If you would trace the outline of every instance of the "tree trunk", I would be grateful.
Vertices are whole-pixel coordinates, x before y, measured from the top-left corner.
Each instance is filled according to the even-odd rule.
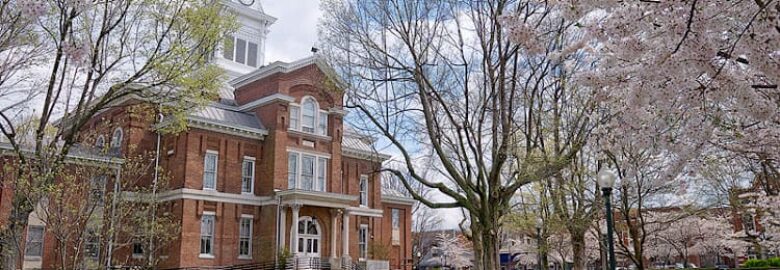
[[[5,269],[16,269],[17,263],[22,253],[21,248],[22,237],[27,226],[29,214],[34,210],[25,196],[13,197],[13,203],[7,226],[0,233],[0,238],[4,242],[0,244],[0,257],[2,261],[0,264]]]
[[[474,252],[475,268],[479,270],[496,270],[500,269],[499,252],[498,246],[500,242],[498,233],[500,229],[498,223],[499,218],[476,218],[472,214],[472,220],[475,220],[470,227],[472,231],[472,241]],[[495,216],[491,213],[488,213],[489,216]]]
[[[585,251],[585,232],[575,231],[577,232],[570,232],[571,237],[570,237],[572,244],[573,266],[574,270],[587,270],[587,261]]]

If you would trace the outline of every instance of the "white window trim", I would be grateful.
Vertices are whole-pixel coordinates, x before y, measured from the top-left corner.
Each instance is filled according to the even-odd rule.
[[[253,157],[248,156],[244,156],[242,162],[242,174],[241,179],[242,183],[241,190],[241,194],[254,194],[254,186],[256,171],[256,159]],[[243,163],[246,162],[251,162],[252,164],[252,170],[251,179],[249,185],[249,192],[245,192],[243,188],[244,172]]]
[[[360,225],[358,233],[358,248],[360,248],[360,232],[364,230],[365,230],[365,237],[364,241],[365,241],[364,245],[363,250],[359,250],[358,253],[359,261],[364,261],[366,260],[368,256],[369,234],[369,229],[367,224],[360,224]],[[365,255],[366,256],[362,257],[361,257],[364,253]]]
[[[239,242],[238,240],[239,248],[239,253],[240,253],[241,236],[240,233],[241,227],[241,223],[245,220],[249,220],[249,237],[248,235],[249,242],[248,251],[248,255],[239,255],[238,258],[241,259],[252,259],[252,252],[253,226],[253,222],[254,218],[252,215],[248,215],[242,214],[240,219],[239,222]]]
[[[359,200],[360,207],[368,207],[369,201],[369,176],[365,174],[361,174],[359,177],[359,196],[360,202]],[[365,187],[365,190],[362,190],[361,187]],[[362,185],[363,181],[365,181],[365,185]],[[364,202],[365,199],[365,204]]]
[[[290,103],[289,106],[298,108],[298,123],[297,127],[289,126],[289,130],[293,130],[307,134],[311,134],[321,136],[328,136],[327,131],[327,125],[325,130],[325,134],[322,134],[318,131],[320,123],[320,115],[323,113],[329,116],[329,111],[322,109],[318,101],[314,97],[306,95],[302,98],[300,103]],[[303,103],[309,99],[313,100],[315,105],[314,120],[313,126],[314,132],[308,132],[303,130]],[[292,110],[289,110],[290,114]],[[330,125],[330,123],[327,124]]]
[[[314,166],[313,185],[314,187],[312,191],[327,192],[328,182],[328,166],[331,162],[330,155],[315,154],[311,152],[305,151],[296,151],[288,150],[288,158],[290,153],[293,153],[297,154],[296,169],[296,178],[295,187],[288,187],[288,189],[301,189],[302,177],[302,168],[303,156],[305,155],[310,157],[314,157]],[[322,185],[322,187],[318,187],[318,183],[320,160],[321,158],[326,160],[326,167],[324,171],[324,179]],[[289,172],[289,165],[288,167],[288,174]]]
[[[203,172],[204,176],[202,182],[202,189],[205,190],[212,191],[216,191],[218,183],[218,178],[219,156],[219,152],[215,150],[206,150],[206,154],[204,156],[204,163]],[[214,187],[212,188],[207,188],[205,184],[206,161],[206,160],[209,154],[215,155],[214,180]]]

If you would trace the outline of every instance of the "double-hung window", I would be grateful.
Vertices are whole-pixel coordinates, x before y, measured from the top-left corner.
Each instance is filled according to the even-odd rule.
[[[392,228],[391,241],[393,245],[399,245],[400,243],[400,210],[398,209],[393,208],[391,211],[392,224]]]
[[[306,155],[302,155],[301,182],[301,189],[308,190],[314,190],[314,185],[315,163],[315,156]]]
[[[327,134],[328,120],[328,114],[324,112],[320,112],[319,114],[318,121],[318,128],[317,133],[322,135],[326,135]]]
[[[214,233],[215,215],[211,214],[204,213],[201,218],[201,228],[200,249],[200,253],[201,257],[212,257],[214,253],[213,247],[214,243]]]
[[[299,130],[300,128],[300,108],[297,106],[291,105],[290,108],[290,115],[289,120],[290,118],[290,123],[289,128],[295,130]]]
[[[359,255],[359,259],[365,259],[367,258],[368,250],[368,226],[364,224],[361,224],[360,227],[358,237]]]
[[[88,229],[85,244],[85,257],[92,259],[96,259],[99,257],[100,249],[100,239],[98,233],[93,229]]]
[[[368,176],[366,175],[360,175],[359,184],[359,198],[360,206],[368,206]]]
[[[218,155],[216,152],[210,152],[210,151],[206,153],[204,161],[203,189],[207,189],[214,190],[216,189],[217,173],[217,169]]]
[[[328,159],[325,157],[321,157],[313,155],[295,152],[288,152],[288,189],[299,189],[317,191],[325,191],[326,187]]]
[[[288,189],[295,189],[297,188],[298,170],[298,154],[293,152],[289,152],[291,153],[288,153]]]
[[[44,231],[44,226],[30,225],[29,224],[28,228],[26,240],[25,245],[25,256],[32,257],[38,257],[42,256]]]
[[[239,258],[251,258],[251,249],[252,227],[252,217],[243,217],[240,219],[239,230]]]
[[[244,158],[242,165],[242,193],[250,194],[253,193],[253,188],[255,169],[255,160],[248,158]]]

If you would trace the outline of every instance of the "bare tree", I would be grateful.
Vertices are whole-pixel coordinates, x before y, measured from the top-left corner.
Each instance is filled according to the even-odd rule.
[[[344,3],[329,2],[325,4],[325,18],[321,29],[331,63],[348,85],[346,106],[358,112],[358,127],[385,140],[399,153],[400,159],[384,169],[398,177],[413,197],[431,208],[463,208],[468,218],[466,234],[473,243],[477,269],[498,269],[498,250],[500,230],[516,190],[527,184],[551,177],[568,165],[582,146],[591,129],[590,115],[596,105],[589,91],[560,79],[572,70],[569,60],[578,50],[569,50],[560,37],[573,26],[549,11],[546,5],[534,2],[497,0],[490,1],[351,1]],[[504,22],[505,14],[521,14],[522,19],[532,21],[537,27],[527,38],[550,40],[549,47],[528,48],[510,42]],[[430,200],[417,193],[411,185],[419,181],[448,200]],[[437,173],[426,175],[420,173],[417,162],[421,156],[432,160]]]
[[[234,19],[221,13],[222,7],[217,1],[206,0],[192,1],[137,1],[131,0],[109,1],[21,1],[1,1],[0,59],[5,59],[0,72],[0,88],[4,95],[12,94],[14,102],[0,104],[0,131],[4,136],[4,148],[10,149],[16,160],[13,177],[3,179],[3,184],[14,190],[11,213],[6,224],[0,232],[0,250],[3,268],[14,269],[19,252],[17,243],[30,214],[63,169],[65,160],[83,138],[80,132],[97,113],[120,104],[124,98],[132,97],[158,104],[159,110],[171,116],[171,130],[183,127],[188,109],[203,104],[215,96],[221,81],[222,71],[208,61],[225,33],[234,28]]]

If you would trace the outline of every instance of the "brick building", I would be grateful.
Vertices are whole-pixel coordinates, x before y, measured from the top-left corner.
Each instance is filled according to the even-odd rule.
[[[205,266],[221,266],[273,262],[281,251],[289,251],[295,258],[314,258],[336,264],[366,262],[370,265],[389,265],[390,269],[411,269],[412,254],[411,235],[411,198],[383,194],[379,169],[389,156],[376,152],[372,146],[374,139],[356,132],[344,123],[346,112],[342,106],[343,92],[331,69],[317,55],[289,63],[276,62],[263,66],[265,37],[275,18],[265,14],[258,1],[225,1],[224,5],[238,16],[241,27],[213,60],[226,70],[231,79],[216,101],[188,115],[188,131],[171,135],[160,135],[154,130],[155,122],[136,120],[126,114],[129,109],[145,102],[131,98],[117,101],[114,108],[101,112],[92,122],[90,128],[96,130],[102,120],[117,123],[96,138],[84,142],[90,144],[109,144],[120,153],[135,152],[156,153],[161,169],[171,175],[170,187],[158,196],[180,223],[180,235],[159,254],[162,268]],[[32,215],[25,243],[41,248],[25,255],[21,266],[25,269],[47,268],[57,264],[46,226]],[[115,250],[112,256],[143,251],[143,246]],[[1,203],[8,203],[7,196],[3,196]]]

